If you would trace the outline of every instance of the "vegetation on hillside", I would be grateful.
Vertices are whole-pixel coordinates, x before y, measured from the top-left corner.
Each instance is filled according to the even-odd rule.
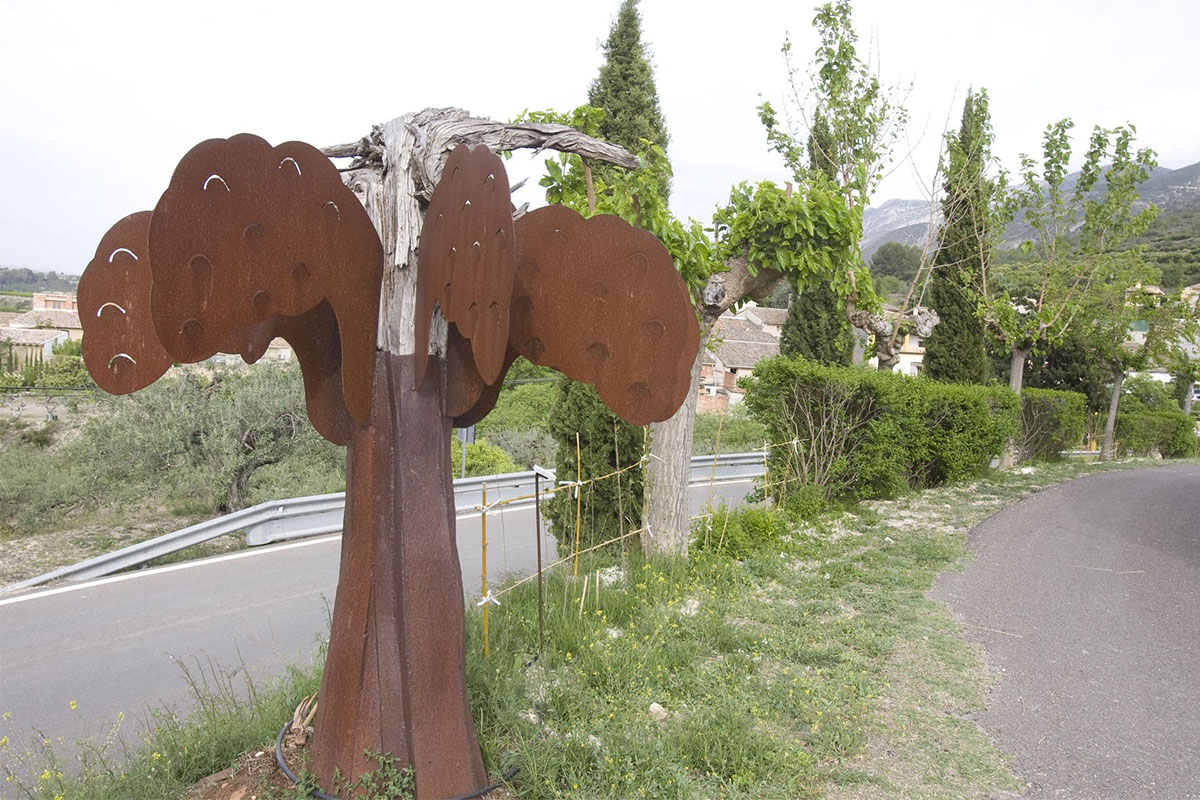
[[[78,284],[78,276],[61,274],[54,271],[40,272],[25,268],[11,267],[0,267],[0,294],[12,292],[17,293],[25,293],[55,291],[74,292]]]

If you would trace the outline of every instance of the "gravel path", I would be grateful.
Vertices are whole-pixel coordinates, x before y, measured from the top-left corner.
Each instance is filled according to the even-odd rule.
[[[968,544],[974,557],[963,571],[943,574],[931,595],[947,603],[965,626],[969,637],[983,645],[999,679],[988,708],[977,719],[1012,759],[1032,798],[1200,798],[1200,465],[1177,466],[1093,475],[1041,492],[985,521],[973,530]]]

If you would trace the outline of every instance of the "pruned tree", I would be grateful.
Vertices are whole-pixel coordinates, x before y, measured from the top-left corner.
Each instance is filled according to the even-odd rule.
[[[1151,282],[1158,280],[1158,272],[1144,262],[1140,249],[1134,248],[1103,257],[1081,313],[1080,340],[1090,359],[1107,371],[1112,384],[1108,406],[1101,457],[1106,461],[1113,457],[1114,437],[1124,381],[1130,371],[1139,371],[1154,366],[1166,366],[1179,361],[1186,345],[1199,331],[1195,310],[1177,295],[1166,295]]]
[[[506,369],[518,355],[594,384],[607,403],[635,425],[668,417],[682,401],[699,335],[685,287],[658,239],[611,216],[585,220],[566,208],[542,208],[514,220],[504,163],[492,153],[524,147],[559,149],[633,168],[637,162],[625,151],[557,124],[500,124],[453,109],[430,109],[380,125],[358,143],[319,150],[296,142],[273,147],[249,134],[201,143],[185,156],[154,211],[128,217],[108,231],[80,283],[80,305],[85,324],[85,361],[99,385],[115,393],[131,392],[155,381],[174,361],[195,362],[224,351],[255,361],[275,334],[291,342],[303,370],[309,416],[322,436],[348,446],[346,507],[338,590],[317,717],[311,769],[327,789],[338,774],[353,782],[382,755],[414,770],[417,798],[442,798],[477,792],[487,782],[465,689],[462,584],[455,543],[449,446],[451,425],[477,421],[495,404]],[[329,157],[353,157],[344,182]]]
[[[1006,194],[1001,221],[1019,214],[1034,230],[1034,238],[1022,246],[1036,257],[1031,261],[1007,266],[991,261],[984,263],[976,284],[966,287],[981,316],[1010,353],[1009,387],[1020,393],[1026,359],[1036,347],[1060,343],[1074,324],[1089,322],[1080,311],[1093,306],[1088,293],[1102,284],[1110,254],[1126,241],[1143,233],[1157,213],[1153,206],[1137,209],[1137,186],[1146,180],[1156,163],[1152,149],[1133,150],[1134,127],[1125,125],[1111,130],[1095,127],[1075,187],[1066,182],[1072,149],[1069,135],[1074,122],[1066,118],[1047,127],[1043,139],[1043,158],[1040,166],[1031,156],[1021,155],[1024,185]]]

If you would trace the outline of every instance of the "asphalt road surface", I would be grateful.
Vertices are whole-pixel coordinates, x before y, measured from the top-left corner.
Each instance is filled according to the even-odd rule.
[[[340,535],[332,535],[53,588],[0,599],[0,712],[11,712],[0,728],[17,745],[31,737],[35,729],[52,740],[65,739],[61,753],[70,759],[74,742],[90,736],[101,740],[121,711],[127,716],[126,733],[148,708],[170,707],[186,713],[191,697],[182,664],[196,677],[209,673],[214,662],[227,672],[244,668],[255,679],[282,673],[288,664],[308,664],[327,630],[337,582]],[[533,507],[515,507],[488,514],[488,561],[489,583],[508,573],[530,573],[537,565]],[[467,595],[478,595],[481,575],[479,514],[458,516],[458,547]],[[749,478],[692,488],[693,514],[714,495],[738,503],[753,486]],[[554,537],[544,533],[543,554],[547,563],[554,558]],[[0,774],[6,763],[0,752]]]
[[[986,647],[989,665],[999,672],[999,681],[979,721],[1013,759],[1019,775],[1029,783],[1028,798],[1109,798],[1200,798],[1200,467],[1193,464],[1088,476],[1039,493],[983,522],[972,531],[969,546],[975,557],[962,573],[945,573],[933,591],[966,623],[968,636]]]

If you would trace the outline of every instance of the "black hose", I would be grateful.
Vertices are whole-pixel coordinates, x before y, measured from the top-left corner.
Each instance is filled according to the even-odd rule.
[[[275,753],[277,764],[288,780],[295,784],[299,784],[299,779],[290,769],[285,762],[282,751],[282,740],[291,725],[290,721],[283,726],[276,740]],[[517,774],[519,767],[514,767],[502,776],[501,781],[493,784],[471,793],[454,797],[447,800],[471,800],[482,797],[487,794],[500,788]],[[326,794],[317,789],[312,789],[308,795],[316,800],[339,800],[339,798]]]

